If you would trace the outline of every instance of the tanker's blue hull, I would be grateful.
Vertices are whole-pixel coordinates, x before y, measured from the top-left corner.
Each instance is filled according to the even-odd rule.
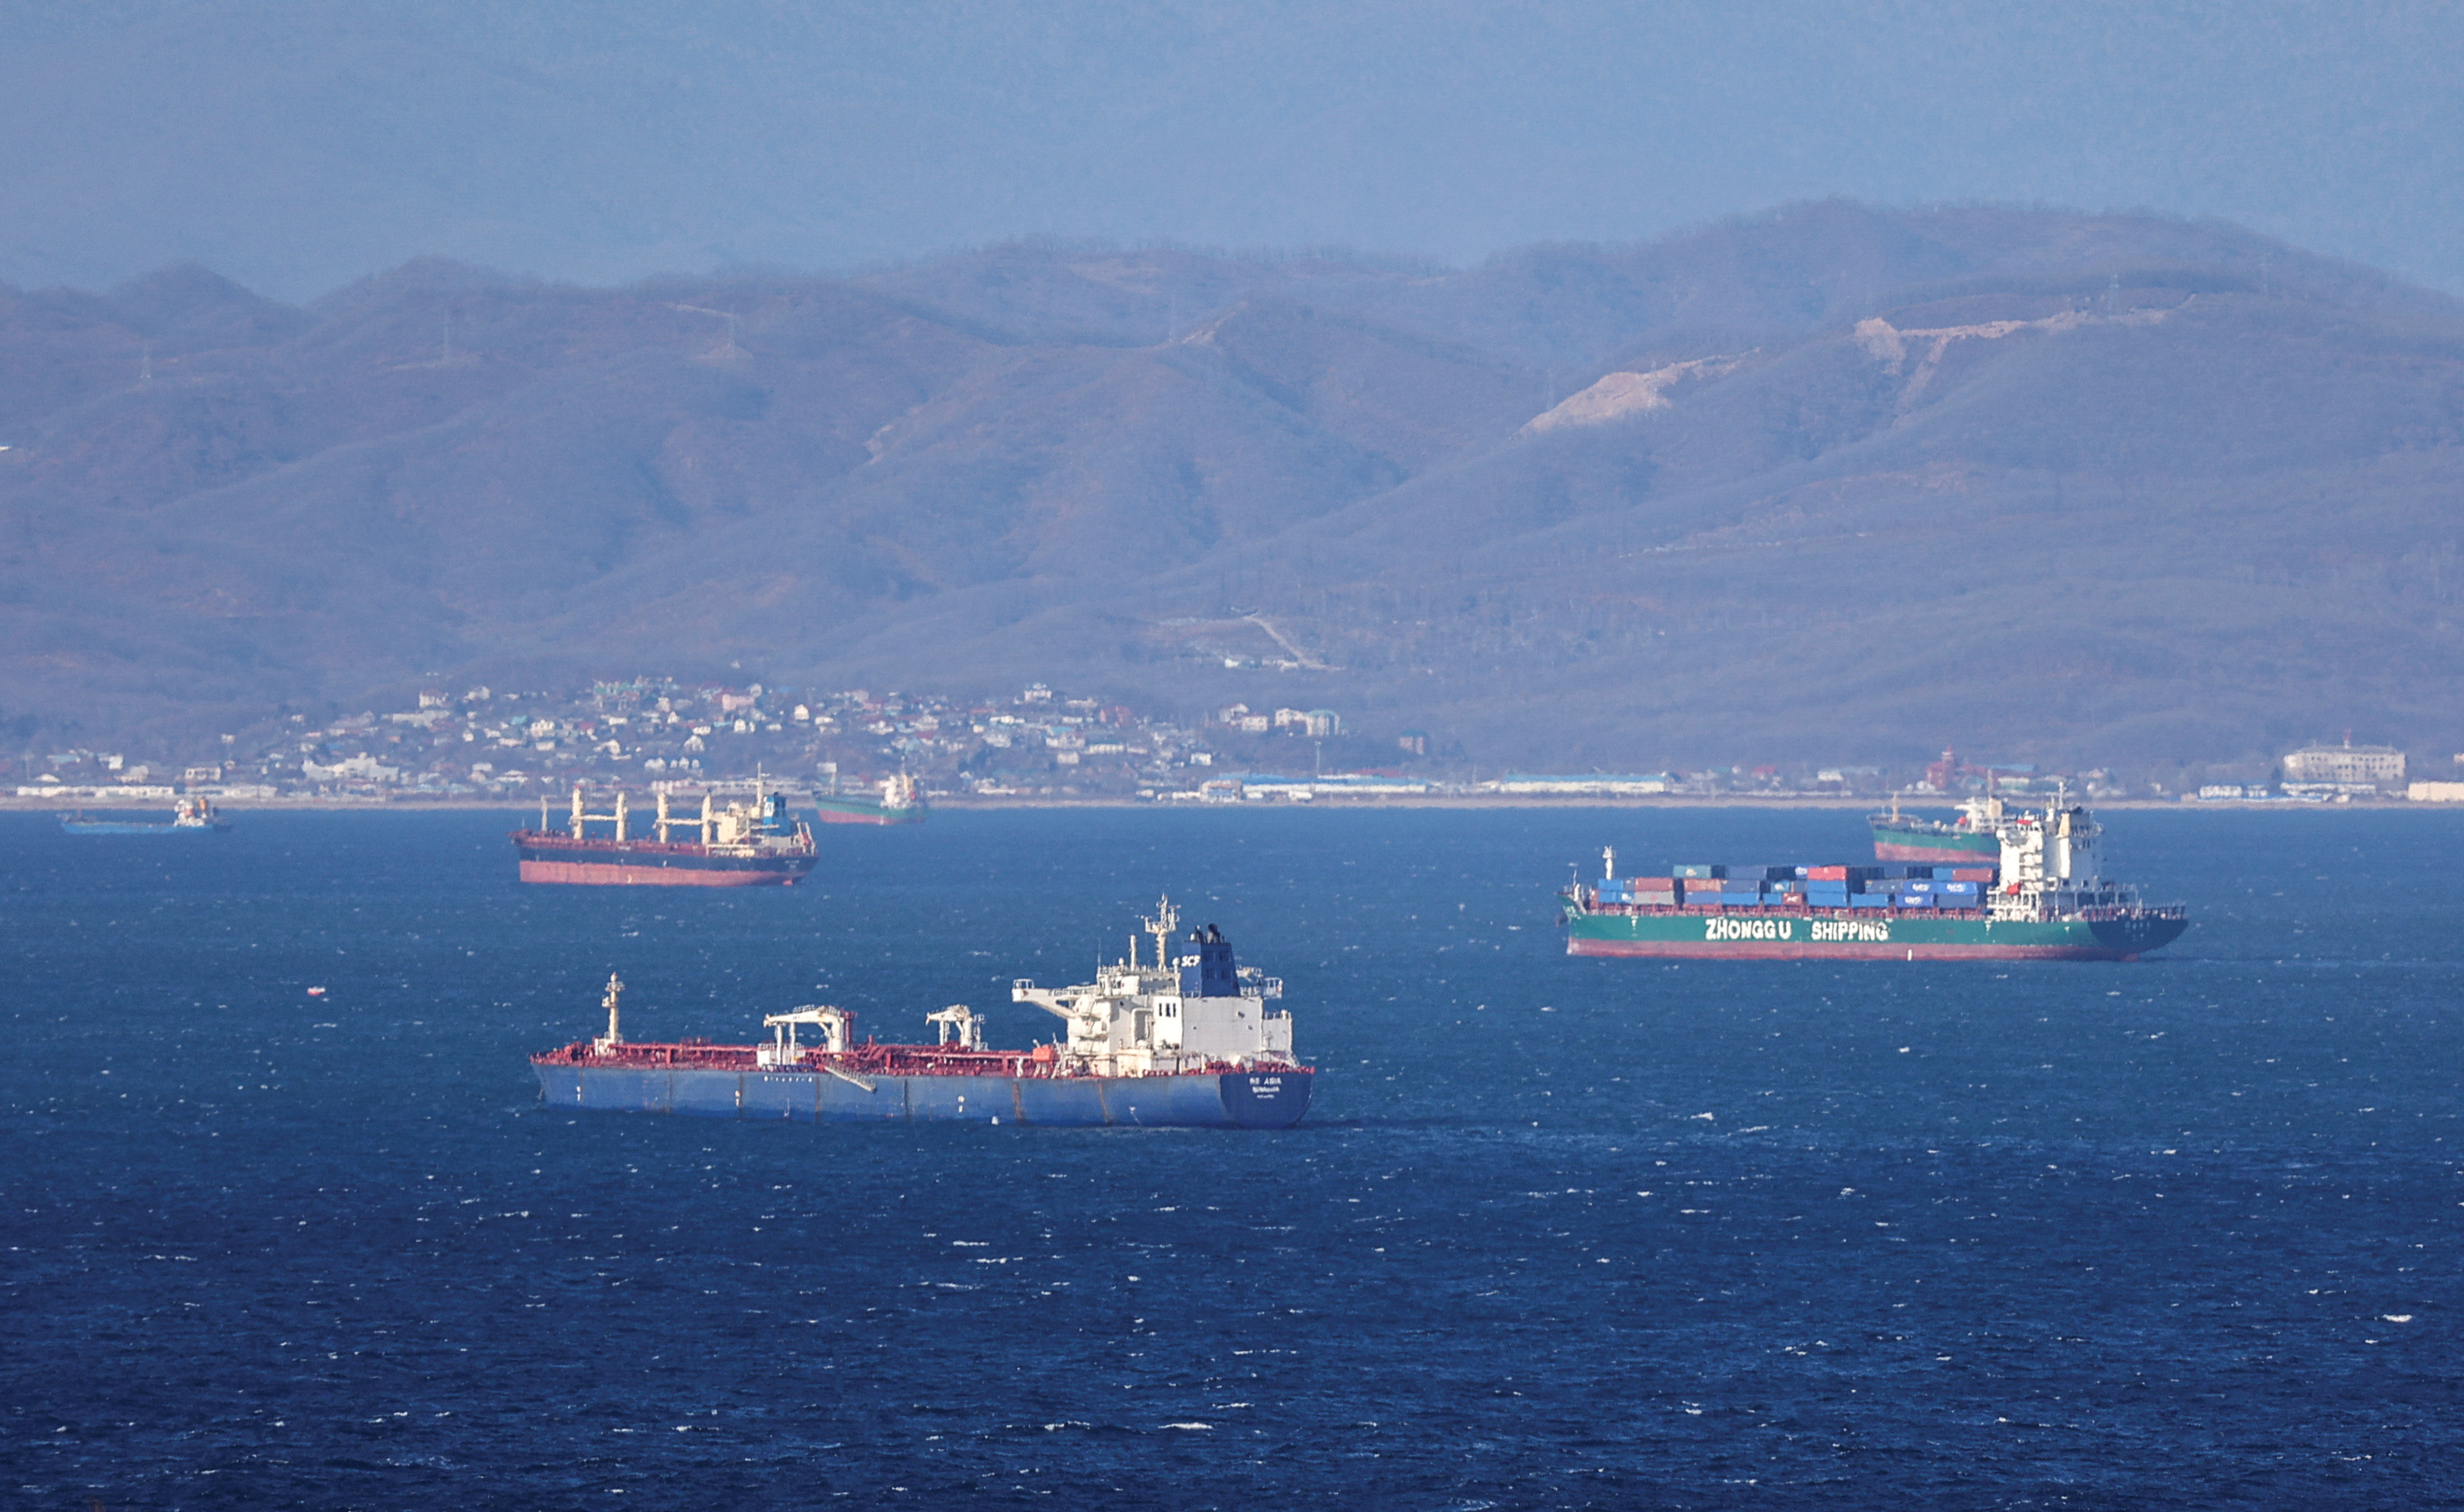
[[[1295,1070],[1214,1073],[1132,1078],[939,1075],[865,1075],[862,1083],[813,1071],[674,1067],[601,1066],[534,1062],[546,1104],[559,1107],[717,1117],[821,1122],[955,1121],[1075,1127],[1107,1126],[1282,1129],[1299,1122],[1310,1097],[1311,1072]]]

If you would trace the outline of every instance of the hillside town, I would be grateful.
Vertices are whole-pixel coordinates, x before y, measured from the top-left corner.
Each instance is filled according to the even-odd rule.
[[[2202,782],[2177,791],[2096,769],[2063,773],[1967,759],[1952,752],[1909,767],[1768,763],[1635,772],[1487,772],[1421,730],[1364,733],[1334,710],[1230,704],[1195,720],[1167,718],[1037,683],[1001,701],[856,689],[826,691],[636,677],[566,691],[427,689],[410,707],[318,721],[295,712],[220,737],[220,759],[175,764],[82,747],[0,757],[15,799],[56,803],[160,802],[189,796],[221,801],[528,802],[565,796],[575,785],[676,793],[767,785],[793,794],[862,792],[903,774],[938,803],[1088,801],[1213,803],[1372,800],[1953,800],[1989,791],[2025,801],[2059,792],[2099,800],[2206,802],[2464,801],[2464,782],[2408,780],[2408,756],[2393,748],[2325,743],[2285,754],[2266,779]]]

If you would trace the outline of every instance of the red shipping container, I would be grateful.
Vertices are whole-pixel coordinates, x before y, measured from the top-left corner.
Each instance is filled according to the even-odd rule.
[[[1636,877],[1628,880],[1626,885],[1631,890],[1661,892],[1673,891],[1675,887],[1675,879],[1664,877]]]
[[[1848,879],[1849,868],[1845,866],[1811,866],[1806,869],[1806,879],[1811,880],[1830,880],[1844,881]]]
[[[1997,873],[1996,868],[1976,867],[1953,867],[1950,880],[1965,882],[1988,883],[1995,880]]]

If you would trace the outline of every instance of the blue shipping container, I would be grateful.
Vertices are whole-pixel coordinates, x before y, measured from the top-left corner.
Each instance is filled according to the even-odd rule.
[[[1851,895],[1849,906],[1853,908],[1875,909],[1884,909],[1890,905],[1891,900],[1888,895],[1877,893],[1858,893]]]

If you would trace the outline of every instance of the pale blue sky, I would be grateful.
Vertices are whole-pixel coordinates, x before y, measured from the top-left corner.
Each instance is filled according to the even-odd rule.
[[[282,297],[302,298],[424,252],[592,283],[746,262],[827,270],[1023,235],[1281,248],[1333,244],[1463,262],[1534,240],[1633,240],[1789,201],[1837,194],[1891,204],[1983,200],[2211,216],[2464,294],[2464,11],[2452,4],[1816,4],[1147,3],[794,4],[711,0],[534,5],[335,0],[0,4],[0,279],[95,286],[185,256]]]

